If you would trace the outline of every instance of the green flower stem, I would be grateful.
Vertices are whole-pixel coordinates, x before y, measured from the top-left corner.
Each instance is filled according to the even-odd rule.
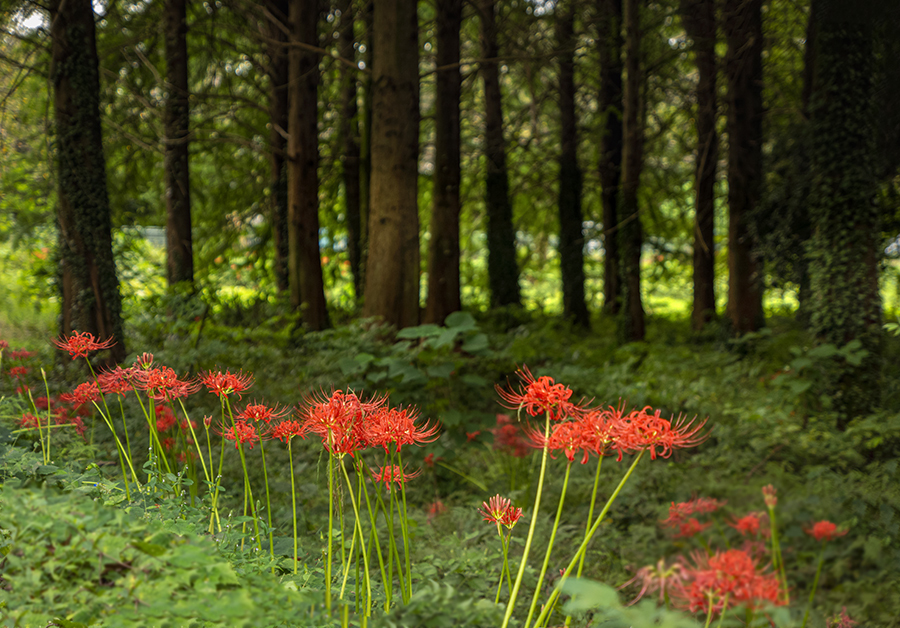
[[[198,440],[191,421],[181,398],[179,398],[178,401],[188,426],[199,458],[203,469],[205,478],[208,483],[212,481],[208,470],[206,466],[205,460],[199,445],[199,440]]]
[[[295,576],[298,572],[298,545],[297,522],[297,508],[294,473],[292,455],[291,443],[292,437],[288,437],[289,465],[291,480],[292,506],[293,518],[292,516],[293,528],[293,572]]]
[[[339,596],[339,600],[343,600],[347,583],[352,565],[352,559],[346,561],[343,565],[342,572],[343,570],[342,583]],[[353,529],[353,533],[349,550],[349,553],[352,558],[355,548],[356,550],[356,543],[358,535],[357,532],[357,528],[354,524]]]
[[[585,532],[585,539],[590,531],[591,523],[593,520],[593,513],[595,508],[597,495],[599,490],[599,483],[602,463],[605,456],[599,455],[598,459],[588,516],[586,521]],[[586,556],[586,552],[583,552],[579,560],[576,577],[581,577]],[[571,625],[572,615],[566,615],[564,626],[567,628]]]
[[[596,520],[557,583],[541,614],[536,621],[536,626],[541,626],[548,617],[555,601],[559,596],[562,587],[570,575],[580,557],[586,550],[588,545],[604,519],[609,509],[623,488],[643,456],[643,449],[637,456],[610,497]]]
[[[127,461],[128,466],[132,474],[132,478],[136,476],[130,459],[125,456],[123,459],[123,453],[124,449],[108,417],[104,414],[95,401],[92,401],[92,403],[107,425],[110,429],[114,437],[117,447],[123,474],[127,498],[130,500],[130,491],[125,468],[125,462]],[[49,434],[48,436],[48,449],[49,447]]]
[[[730,592],[726,594],[723,602],[723,606],[722,610],[720,614],[719,620],[717,623],[717,628],[721,628],[727,608],[727,605],[729,600]],[[709,623],[709,619],[708,617],[707,623]],[[748,622],[748,627],[751,624]],[[748,610],[749,613],[749,607]]]
[[[361,478],[361,482],[364,488],[363,494],[364,494],[371,525],[370,532],[370,552],[371,550],[371,543],[374,541],[382,579],[387,593],[389,589],[387,583],[384,561],[377,532],[377,510],[373,513],[371,502],[365,482],[364,474],[367,470],[362,460],[359,456],[357,459],[357,472]],[[385,602],[385,613],[390,609],[390,595],[387,594]]]
[[[706,621],[703,628],[709,628],[711,621],[713,609],[714,599],[713,595],[709,592],[709,607],[707,616]]]
[[[49,385],[47,379],[43,366],[41,369],[42,379],[45,385],[45,389],[47,398],[47,423],[48,427],[47,434],[47,447],[45,460],[46,460],[45,464],[49,464],[51,459],[51,432],[50,427],[52,419]],[[43,443],[40,431],[40,421],[38,418],[37,425],[38,423],[39,436],[43,446]],[[31,399],[31,394],[29,389],[29,399]],[[35,416],[37,416],[36,407],[35,405]],[[32,405],[34,406],[33,398],[32,401]]]
[[[498,587],[495,599],[495,604],[499,604],[499,601],[505,575],[511,591],[511,578],[509,574],[508,561],[508,547],[507,540],[502,531],[501,525],[498,520],[496,525],[501,544],[501,548],[503,560],[503,564],[498,584]]]
[[[155,410],[148,397],[148,403],[146,407],[140,395],[135,388],[135,395],[138,401],[144,416],[147,421],[150,434],[151,448],[155,447],[157,451],[157,459],[161,458],[166,463],[167,471],[170,471],[169,467],[161,446],[155,424]],[[147,408],[148,406],[153,410],[152,414]]]
[[[368,576],[369,570],[368,556],[362,541],[362,534],[361,523],[357,501],[352,489],[352,485],[342,459],[340,463],[341,470],[347,483],[348,489],[355,517],[355,530],[359,535],[361,548],[363,551],[363,558],[364,568],[366,575],[366,603],[364,616],[368,616],[370,612],[372,599],[371,584],[370,580]],[[353,549],[351,544],[351,555]]]
[[[548,457],[548,441],[550,425],[550,413],[548,412],[545,419],[544,440],[544,446],[542,451],[541,466],[533,511],[524,549],[517,575],[507,606],[501,628],[507,628],[511,619],[524,574],[533,538],[539,511]]]
[[[256,504],[253,498],[252,490],[244,452],[242,444],[236,441],[236,447],[239,452],[241,462],[245,480],[245,490],[250,502],[250,510],[253,521],[258,550],[262,551],[257,509]],[[231,406],[227,397],[225,397],[225,403],[231,422],[233,430],[235,430],[236,424]],[[237,432],[232,432],[235,436]]]
[[[332,564],[333,542],[334,491],[334,472],[333,467],[334,463],[332,454],[329,451],[328,464],[328,480],[329,496],[328,519],[327,542],[326,570],[325,575],[325,597],[326,609],[330,614],[331,608],[331,580]]]
[[[222,478],[222,471],[224,459],[225,445],[225,438],[222,436],[220,447],[220,458],[215,483],[215,487],[211,504],[210,534],[214,534],[214,522],[218,524],[218,529],[221,533],[222,528],[217,509],[219,492]]]
[[[123,427],[126,439],[126,445],[128,449],[128,453],[129,457],[133,459],[132,449],[130,443],[130,439],[122,400],[122,396],[117,395],[117,399],[120,410],[120,415],[122,419]],[[136,481],[138,478],[132,478]]]
[[[398,544],[394,537],[393,547],[394,557],[396,561],[397,567],[398,584],[400,585],[401,598],[404,604],[408,603],[409,597],[406,587],[406,579],[403,570],[403,565]],[[399,500],[396,496],[396,491],[388,488],[389,498],[390,518],[389,525],[393,538],[394,522],[394,516],[395,508],[398,513],[398,518],[400,509]],[[402,533],[402,524],[401,526],[401,535]]]
[[[805,612],[801,628],[806,628],[809,616],[812,608],[817,587],[823,567],[825,555],[825,549],[827,541],[823,541],[816,573],[814,579],[814,581]]]
[[[260,443],[260,450],[262,459],[264,476],[266,499],[267,519],[269,532],[270,550],[270,557],[274,562],[274,530],[272,522],[272,512],[270,500],[270,491],[268,481],[266,459],[264,449],[264,444],[261,438]],[[271,571],[274,575],[274,564]]]
[[[780,575],[783,591],[785,603],[789,603],[790,600],[784,565],[779,540],[775,514],[775,509],[769,506],[768,510],[770,521],[770,525],[772,536],[773,558],[773,566]]]
[[[542,585],[548,569],[550,559],[564,504],[566,493],[572,463],[570,460],[566,466],[564,481],[560,496],[556,515],[541,570],[537,582],[525,624],[525,628],[527,628],[530,624],[541,593]]]
[[[407,504],[406,497],[404,472],[402,460],[402,452],[398,446],[397,455],[400,472],[400,478],[402,501],[401,526],[403,536],[407,582],[407,591],[410,599],[412,595],[412,574],[410,558],[411,541],[409,533]]]

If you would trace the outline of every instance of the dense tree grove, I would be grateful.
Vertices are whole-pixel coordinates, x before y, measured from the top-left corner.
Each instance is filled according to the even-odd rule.
[[[63,333],[77,328],[117,337],[124,358],[119,278],[113,252],[115,237],[144,238],[156,228],[165,230],[165,280],[200,292],[230,286],[249,299],[285,299],[308,329],[319,330],[349,315],[377,316],[399,328],[425,321],[438,324],[460,308],[546,309],[586,328],[595,314],[616,316],[623,342],[643,340],[649,297],[669,280],[692,294],[692,324],[698,332],[719,320],[735,336],[761,329],[766,291],[790,292],[818,341],[841,347],[858,338],[869,353],[860,365],[835,364],[831,381],[845,411],[876,403],[882,311],[879,280],[898,211],[900,160],[896,72],[900,61],[891,2],[873,2],[851,16],[837,0],[653,0],[497,0],[417,2],[413,0],[289,0],[94,4],[71,0],[44,6],[25,0],[1,5],[0,207],[14,218],[0,224],[2,240],[49,246]]]

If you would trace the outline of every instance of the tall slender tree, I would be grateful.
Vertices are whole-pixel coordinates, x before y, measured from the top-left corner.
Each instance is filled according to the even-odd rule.
[[[437,45],[435,60],[437,65],[435,95],[435,159],[433,179],[432,208],[428,265],[428,290],[425,314],[425,322],[442,323],[450,313],[461,310],[460,287],[460,114],[461,76],[459,68],[460,54],[460,30],[462,19],[462,0],[438,0],[436,17]]]
[[[697,331],[715,317],[716,309],[714,286],[714,261],[715,256],[714,231],[716,169],[718,158],[716,83],[717,68],[715,47],[716,43],[716,11],[715,0],[681,0],[682,21],[688,36],[693,40],[693,49],[698,75],[696,91],[697,110],[696,114],[697,148],[695,155],[695,211],[693,261],[693,293],[692,326]]]
[[[622,90],[622,0],[598,0],[597,12],[598,43],[600,66],[600,85],[598,104],[602,122],[600,141],[599,173],[601,186],[602,220],[604,231],[604,310],[611,314],[618,314],[621,303],[621,284],[619,274],[618,219],[619,188],[621,181],[623,139],[622,116],[623,111]]]
[[[842,346],[854,340],[860,341],[869,354],[858,366],[846,361],[836,365],[827,382],[839,411],[838,426],[843,429],[852,418],[870,412],[880,402],[882,312],[879,288],[880,216],[874,200],[877,190],[872,112],[875,63],[872,16],[848,10],[835,1],[823,5],[819,26],[815,82],[811,103],[811,160],[812,182],[809,206],[813,232],[809,246],[812,301],[812,329],[821,342]]]
[[[625,47],[625,71],[623,125],[622,189],[618,230],[618,242],[620,249],[620,274],[623,296],[620,317],[620,336],[622,341],[627,342],[643,340],[645,333],[645,324],[641,293],[641,257],[643,236],[638,195],[640,176],[643,164],[644,124],[641,99],[642,74],[640,50],[641,46],[640,0],[624,0]]]
[[[557,3],[557,35],[559,50],[559,100],[561,139],[558,203],[560,226],[559,248],[560,254],[563,295],[563,312],[565,317],[580,327],[590,327],[590,321],[584,294],[584,240],[581,202],[582,186],[582,174],[578,164],[578,126],[576,110],[575,57],[575,0]]]
[[[266,30],[268,38],[267,50],[269,59],[268,70],[269,79],[270,151],[270,192],[272,235],[274,247],[274,267],[277,290],[287,292],[290,288],[288,267],[289,252],[288,239],[287,150],[289,98],[288,79],[289,72],[288,45],[290,32],[288,19],[289,9],[288,0],[266,0]]]
[[[164,7],[165,54],[166,64],[166,96],[164,117],[165,175],[167,263],[167,277],[170,287],[180,283],[193,284],[192,230],[189,169],[190,117],[188,69],[186,0],[165,0]]]
[[[291,28],[296,45],[291,48],[289,56],[290,91],[288,156],[290,160],[288,179],[289,253],[289,270],[291,301],[293,305],[301,310],[303,322],[311,329],[319,330],[329,326],[324,290],[319,243],[318,194],[318,115],[317,88],[319,77],[318,54],[308,48],[318,46],[317,32],[319,12],[317,0],[291,0],[290,15]]]
[[[363,4],[362,21],[364,32],[361,38],[361,45],[365,47],[365,52],[361,55],[363,64],[367,70],[361,82],[362,111],[359,117],[360,129],[360,232],[360,280],[364,291],[369,239],[369,219],[371,212],[371,173],[372,169],[371,152],[372,145],[371,136],[372,127],[373,73],[375,44],[374,35],[374,0],[361,0]]]
[[[374,6],[374,55],[371,142],[371,188],[369,230],[369,247],[366,270],[364,316],[380,316],[384,321],[397,327],[413,326],[419,323],[419,292],[420,274],[418,209],[417,205],[419,109],[417,4],[415,0],[378,0]]]
[[[347,227],[348,253],[353,278],[354,292],[357,299],[361,301],[363,289],[361,267],[360,168],[360,151],[357,97],[357,71],[348,64],[341,64],[341,117],[339,121],[339,133],[342,143],[342,154],[341,158],[345,205],[345,214]],[[355,0],[345,0],[341,3],[339,37],[340,54],[346,59],[351,60],[355,59]]]
[[[762,58],[763,42],[761,0],[723,0],[723,24],[727,45],[725,68],[728,108],[727,128],[728,134],[728,204],[729,208],[728,247],[729,280],[727,313],[735,333],[741,334],[759,329],[763,325],[761,264],[755,254],[753,238],[748,224],[752,213],[759,203],[762,181],[762,79]]]
[[[481,47],[482,61],[480,70],[484,86],[485,116],[484,141],[486,164],[485,190],[486,194],[488,257],[488,272],[492,306],[517,305],[521,303],[518,266],[516,257],[515,232],[513,225],[503,124],[502,101],[499,76],[499,47],[497,41],[497,5],[495,0],[478,0],[478,8],[481,25]]]
[[[59,285],[61,296],[60,334],[67,335],[74,331],[90,332],[103,339],[113,337],[116,343],[111,350],[111,358],[117,362],[125,359],[126,351],[121,316],[121,297],[112,251],[111,220],[101,128],[98,63],[94,17],[91,0],[50,0],[51,60],[51,79],[54,91],[54,102],[58,180],[57,216],[59,225]]]

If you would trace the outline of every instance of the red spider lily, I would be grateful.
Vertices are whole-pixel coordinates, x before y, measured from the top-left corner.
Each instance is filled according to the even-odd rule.
[[[258,423],[263,420],[267,425],[274,418],[282,418],[287,412],[287,410],[278,408],[278,406],[270,407],[263,404],[257,404],[253,403],[246,406],[243,411],[236,416],[237,419]]]
[[[401,447],[405,445],[419,445],[432,442],[437,439],[438,425],[431,425],[429,421],[418,427],[415,423],[418,418],[415,409],[405,408],[382,408],[371,416],[367,422],[365,430],[365,438],[368,444],[373,447],[382,446],[387,453],[393,447],[395,452],[399,452]]]
[[[196,430],[198,426],[195,420],[190,420],[190,428],[187,419],[183,419],[179,422],[179,426],[182,432],[190,432],[191,429]],[[190,437],[188,437],[189,444],[193,444],[191,441]]]
[[[10,360],[22,360],[32,358],[38,354],[35,352],[28,351],[24,349],[19,349],[11,352],[9,356]]]
[[[828,624],[829,628],[852,628],[858,625],[858,622],[854,621],[847,613],[846,607],[842,607],[842,610],[840,614],[834,616],[828,620]]]
[[[505,406],[518,412],[524,411],[531,416],[536,416],[547,413],[552,420],[558,421],[570,416],[578,416],[584,411],[575,404],[569,401],[573,391],[562,384],[556,384],[551,377],[545,376],[535,379],[527,367],[524,366],[516,372],[522,381],[518,391],[504,389],[499,386],[495,387]]]
[[[589,457],[590,449],[586,447],[583,425],[575,421],[558,423],[553,426],[546,440],[542,431],[526,428],[526,433],[535,448],[542,449],[546,446],[550,452],[562,451],[569,462],[573,462],[578,451],[582,451],[581,464],[586,463]]]
[[[634,604],[646,594],[658,591],[660,605],[664,604],[666,595],[673,589],[683,586],[687,577],[687,571],[684,565],[677,561],[667,568],[663,557],[656,565],[648,565],[638,570],[633,578],[618,587],[620,590],[634,583],[640,583],[641,589],[633,600],[626,605],[630,606]]]
[[[207,429],[211,426],[212,422],[212,416],[204,416],[203,419],[203,423],[205,428]]]
[[[250,449],[252,449],[255,442],[259,441],[259,436],[256,427],[244,421],[236,421],[234,425],[227,427],[223,426],[220,435],[227,439],[235,442],[235,449],[241,445],[246,443],[250,443]]]
[[[610,449],[619,449],[615,434],[622,429],[620,425],[624,412],[624,406],[620,405],[617,409],[612,407],[607,410],[593,410],[576,420],[581,426],[584,450],[600,456],[606,455]]]
[[[105,394],[117,394],[124,397],[127,392],[134,388],[130,380],[130,373],[131,369],[124,369],[120,367],[116,367],[115,369],[98,373],[97,380],[101,391]]]
[[[437,500],[428,506],[427,513],[426,521],[430,523],[434,519],[448,510],[445,504],[441,500]]]
[[[89,352],[107,349],[115,344],[113,337],[101,342],[90,333],[86,332],[75,332],[66,339],[56,339],[52,342],[60,349],[68,352],[73,360],[79,357],[87,358]]]
[[[144,370],[138,370],[134,372],[136,388],[144,391],[151,400],[158,401],[167,401],[188,396],[197,391],[198,387],[196,383],[181,381],[173,369],[165,366],[157,369],[153,368]]]
[[[9,369],[9,375],[14,378],[18,379],[19,378],[23,378],[28,373],[29,369],[23,366],[16,366]]]
[[[493,448],[504,452],[515,457],[526,457],[530,450],[528,443],[522,436],[522,431],[518,425],[513,423],[510,417],[502,414],[497,414],[497,420],[496,427],[491,429],[494,439]]]
[[[477,438],[481,433],[480,429],[479,431],[470,432],[466,432],[467,442],[471,442],[476,440]]]
[[[8,348],[9,346],[8,342],[3,340],[0,340],[0,351],[2,351]]]
[[[409,474],[404,473],[399,465],[387,465],[378,469],[378,471],[372,470],[371,473],[374,483],[383,483],[389,492],[391,489],[391,482],[395,482],[399,486],[405,485],[407,481],[416,477],[421,473],[421,469]]]
[[[433,468],[435,463],[435,457],[433,453],[428,453],[424,458],[424,464],[429,468]]]
[[[777,491],[773,485],[770,484],[762,488],[762,491],[767,508],[775,508],[777,504]]]
[[[509,499],[501,497],[499,494],[482,503],[482,507],[479,512],[484,516],[484,521],[506,526],[510,529],[516,525],[522,514],[522,509],[514,507]]]
[[[95,382],[86,382],[78,385],[71,393],[65,393],[60,395],[60,399],[65,402],[70,403],[74,406],[78,407],[87,405],[99,400],[100,394],[99,390]]]
[[[304,417],[303,425],[304,433],[316,434],[322,438],[323,446],[333,455],[343,455],[348,453],[352,456],[354,452],[370,446],[369,433],[366,423],[372,423],[372,419],[363,419],[374,412],[379,411],[386,402],[386,398],[373,398],[366,402],[360,401],[355,393],[337,390],[330,397],[309,399],[309,407],[303,411]]]
[[[49,399],[45,396],[41,396],[34,399],[35,405],[38,410],[46,410],[55,403],[55,400]]]
[[[293,420],[284,420],[273,428],[270,434],[271,438],[280,440],[287,445],[291,438],[298,436],[302,436],[304,431],[302,422]]]
[[[815,522],[810,529],[804,529],[805,532],[820,542],[825,541],[830,541],[847,534],[847,530],[839,531],[835,524],[826,520]]]
[[[700,444],[708,437],[708,433],[700,434],[708,419],[697,422],[697,418],[688,420],[680,416],[674,421],[662,418],[660,409],[650,414],[651,408],[646,407],[641,410],[632,412],[622,418],[618,423],[615,435],[620,461],[623,453],[635,453],[641,451],[649,451],[652,459],[659,457],[668,458],[673,450],[692,447]]]
[[[678,594],[687,608],[693,612],[706,612],[712,607],[714,613],[721,613],[727,600],[729,606],[745,605],[754,609],[765,603],[777,605],[785,603],[779,599],[780,585],[777,576],[758,572],[756,562],[746,551],[735,549],[723,551],[707,558],[705,554],[693,554],[697,567],[687,569],[687,584],[679,587]]]
[[[702,497],[679,503],[672,502],[669,509],[669,516],[660,523],[665,527],[677,527],[689,517],[695,514],[710,514],[723,506],[728,502]]]
[[[713,524],[709,522],[701,523],[695,518],[690,518],[679,525],[679,531],[675,535],[676,538],[689,538],[695,536],[710,527]]]
[[[44,421],[40,418],[30,413],[25,413],[18,421],[19,428],[24,429],[39,429],[46,426],[46,421]]]
[[[168,406],[162,405],[155,405],[156,418],[156,431],[161,433],[167,431],[176,425],[177,421],[172,410]]]
[[[171,437],[167,437],[161,441],[161,445],[165,451],[171,451],[175,446],[175,439]]]
[[[760,530],[761,520],[760,514],[756,513],[751,513],[741,518],[734,519],[733,523],[729,523],[729,525],[734,528],[744,536],[754,536],[758,534]]]
[[[154,358],[153,354],[145,352],[135,360],[135,366],[139,369],[146,370],[150,368],[153,364]]]
[[[237,395],[238,399],[241,399],[243,393],[247,391],[252,385],[252,374],[245,374],[242,372],[232,373],[226,369],[226,373],[209,371],[200,376],[200,383],[206,386],[208,391],[216,395],[221,399],[232,394]]]

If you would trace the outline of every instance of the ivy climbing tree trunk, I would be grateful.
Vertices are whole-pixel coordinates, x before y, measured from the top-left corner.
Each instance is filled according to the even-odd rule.
[[[598,99],[598,107],[602,116],[602,128],[600,140],[599,174],[601,186],[602,220],[604,231],[604,309],[609,314],[618,315],[621,303],[621,285],[619,274],[618,219],[619,188],[621,179],[623,140],[622,117],[623,110],[622,91],[622,0],[599,0],[597,10],[598,38],[600,69],[600,87]]]
[[[481,23],[481,49],[482,61],[480,69],[484,85],[485,116],[484,141],[486,164],[486,196],[489,286],[492,306],[520,305],[521,301],[515,238],[510,198],[499,75],[499,50],[497,42],[496,13],[497,8],[494,0],[479,0],[477,6]]]
[[[417,4],[415,0],[378,0],[374,7],[374,40],[376,53],[374,58],[371,144],[371,212],[369,222],[369,249],[366,270],[364,316],[376,316],[399,328],[417,325],[419,321],[419,290],[420,274],[418,209],[417,205],[419,112]]]
[[[878,208],[874,202],[877,186],[875,177],[873,120],[874,64],[872,23],[834,3],[824,6],[819,26],[815,85],[811,102],[811,154],[812,186],[809,206],[813,232],[809,248],[812,298],[812,329],[819,341],[842,347],[855,340],[869,353],[858,366],[843,360],[835,364],[827,383],[839,414],[838,427],[843,429],[853,417],[867,414],[880,403],[882,313],[879,289],[880,223]]]
[[[121,316],[121,298],[112,250],[111,221],[101,129],[98,64],[94,18],[91,0],[50,0],[51,36],[51,78],[54,90],[56,154],[58,172],[59,274],[58,280],[61,296],[60,334],[67,335],[75,331],[90,332],[102,339],[113,337],[116,343],[111,349],[110,358],[116,362],[124,360],[126,352]]]
[[[459,68],[460,54],[460,30],[462,18],[462,0],[438,0],[435,26],[437,48],[436,52],[435,149],[428,270],[428,291],[424,321],[441,325],[449,314],[461,310],[460,287],[460,114],[461,76]]]
[[[164,116],[165,142],[164,170],[166,205],[167,278],[169,286],[180,284],[193,285],[193,266],[189,169],[190,115],[189,101],[186,0],[165,0],[164,7],[165,54],[166,66],[166,96]]]
[[[698,142],[695,157],[695,217],[693,259],[693,294],[692,325],[695,330],[699,330],[715,317],[716,307],[714,284],[715,247],[714,242],[715,186],[718,155],[716,84],[716,11],[715,0],[682,0],[681,7],[682,21],[688,36],[692,39],[695,61],[698,72],[696,125]]]
[[[361,301],[363,289],[361,270],[360,162],[360,150],[357,97],[357,71],[346,64],[341,64],[341,117],[339,121],[339,132],[342,142],[342,174],[344,187],[345,209],[348,242],[347,247],[356,299]],[[339,38],[341,55],[346,59],[355,60],[355,31],[354,0],[345,0],[341,7]]]
[[[623,296],[620,317],[620,338],[624,343],[643,340],[645,333],[645,323],[641,295],[641,267],[642,231],[638,193],[643,160],[644,128],[640,94],[642,82],[640,51],[641,43],[640,0],[624,0],[625,47],[625,71],[623,125],[623,153],[621,211],[618,228],[618,242],[620,250],[620,275]]]
[[[582,177],[577,158],[578,142],[577,118],[575,101],[576,93],[574,56],[576,46],[574,28],[575,0],[557,3],[557,34],[559,49],[559,95],[561,142],[558,201],[560,228],[559,246],[563,293],[563,315],[577,325],[586,328],[590,326],[590,318],[585,301],[584,286],[584,238],[581,202],[582,190]]]
[[[755,255],[753,238],[748,224],[751,215],[759,203],[762,181],[762,85],[762,57],[763,41],[761,7],[763,0],[723,0],[723,23],[727,44],[725,67],[728,107],[727,129],[728,133],[728,204],[729,208],[728,251],[729,279],[727,313],[735,333],[740,335],[761,328],[763,324],[761,263]]]
[[[317,89],[319,74],[317,53],[296,46],[291,48],[289,55],[290,88],[288,157],[290,161],[288,179],[289,271],[291,302],[301,313],[303,322],[312,330],[321,330],[329,325],[324,289],[319,246],[318,192],[318,116]],[[291,0],[290,9],[291,29],[295,42],[317,47],[318,0]]]
[[[288,59],[289,23],[288,19],[289,7],[288,0],[266,0],[267,16],[268,54],[270,132],[270,198],[272,234],[274,249],[274,271],[278,292],[289,291],[288,201],[287,194],[287,149],[289,96],[288,81],[289,63]]]

